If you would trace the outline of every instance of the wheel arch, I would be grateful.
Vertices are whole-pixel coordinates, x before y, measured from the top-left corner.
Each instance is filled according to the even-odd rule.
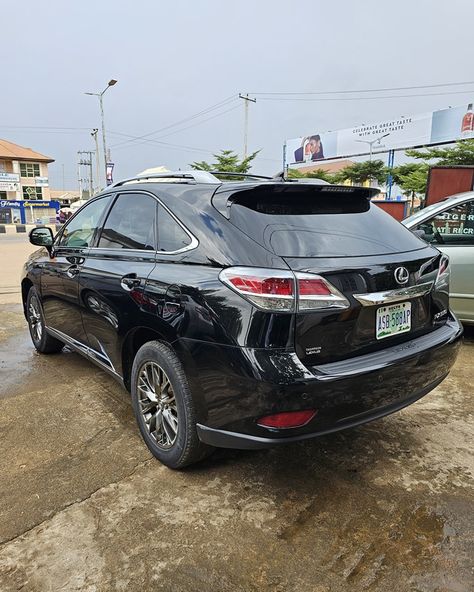
[[[137,327],[130,331],[125,338],[122,345],[122,376],[124,384],[128,391],[130,392],[131,384],[131,372],[134,358],[139,349],[146,343],[152,341],[161,341],[166,343],[172,347],[172,346],[162,333],[149,327]]]
[[[23,311],[26,318],[26,305],[29,291],[34,285],[32,281],[27,277],[26,277],[22,280],[21,285],[21,291],[22,297]]]
[[[140,348],[146,343],[152,341],[161,341],[170,347],[176,355],[182,364],[195,401],[197,414],[199,421],[203,421],[207,416],[207,407],[199,379],[199,373],[193,356],[190,350],[186,345],[185,340],[179,339],[170,340],[166,335],[152,328],[142,326],[134,329],[129,332],[123,342],[122,347],[122,377],[123,383],[127,390],[131,393],[131,374],[133,362],[136,354]]]

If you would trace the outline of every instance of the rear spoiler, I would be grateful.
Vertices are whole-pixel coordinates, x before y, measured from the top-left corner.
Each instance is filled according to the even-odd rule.
[[[233,202],[241,196],[257,190],[270,193],[274,192],[280,194],[287,192],[290,194],[311,192],[315,194],[320,194],[326,197],[330,194],[334,194],[335,200],[337,194],[347,196],[352,196],[357,199],[364,198],[369,201],[380,193],[379,189],[359,186],[335,185],[318,183],[316,178],[315,180],[309,179],[302,182],[299,178],[298,180],[289,180],[285,182],[278,181],[253,183],[249,182],[244,183],[226,183],[219,186],[214,193],[212,199],[212,205],[223,215],[228,219],[230,215],[230,208]]]

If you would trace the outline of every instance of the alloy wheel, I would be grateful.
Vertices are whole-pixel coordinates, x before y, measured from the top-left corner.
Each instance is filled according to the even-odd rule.
[[[169,449],[175,443],[178,432],[178,416],[176,400],[170,381],[165,371],[155,362],[145,362],[139,371],[137,388],[139,409],[148,432],[158,446],[164,449]]]
[[[33,340],[38,344],[41,340],[43,331],[43,327],[41,313],[39,303],[35,295],[30,300],[28,312],[28,319],[30,324]]]

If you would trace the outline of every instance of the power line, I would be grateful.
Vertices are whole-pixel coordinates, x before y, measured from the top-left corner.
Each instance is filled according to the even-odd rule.
[[[140,136],[137,136],[123,143],[129,143],[142,139],[148,138],[159,133],[180,125],[187,122],[225,106],[238,99],[236,95],[231,95],[225,99],[198,112],[185,118],[156,130],[147,133]],[[115,145],[118,146],[122,144],[122,143]]]
[[[287,92],[257,92],[250,93],[256,95],[311,95],[334,94],[352,94],[361,93],[380,92],[389,91],[410,90],[442,87],[451,86],[457,86],[474,84],[474,81],[442,83],[437,84],[413,86],[399,87],[377,88],[370,89],[348,90],[318,91]]]
[[[206,122],[221,116],[225,114],[240,108],[240,105],[236,105],[231,108],[210,117],[198,122],[184,128],[179,129],[165,135],[159,136],[159,138],[165,138],[175,134],[200,125]]]
[[[461,91],[455,91],[435,93],[411,94],[401,95],[374,96],[370,97],[366,96],[362,97],[335,97],[313,98],[302,98],[294,97],[296,98],[286,97],[277,98],[269,97],[260,97],[260,101],[290,101],[313,102],[354,101],[393,99],[419,97],[440,96],[458,94],[469,94],[474,93],[474,88],[473,90]]]
[[[162,146],[189,151],[201,152],[205,152],[212,153],[212,151],[204,148],[194,147],[189,146],[181,144],[176,144],[165,142],[149,138],[151,139],[144,139],[138,144],[134,144],[134,147],[144,143],[149,143]],[[121,136],[126,137],[134,138],[134,136],[129,136],[128,134],[124,134],[120,132],[115,132],[109,131],[109,134]],[[123,145],[119,148],[130,147],[130,145],[125,146]]]
[[[137,145],[148,142],[155,142],[164,144],[168,144],[165,142],[159,142],[158,139],[152,139],[148,137],[140,136],[135,136],[118,132],[111,132],[117,135],[122,136],[129,138],[129,140],[123,141],[111,146],[111,148],[123,147],[133,142],[137,142]],[[160,138],[165,138],[175,134],[197,126],[235,110],[240,107],[237,105],[233,107],[210,117],[203,120],[197,122],[191,125],[174,131],[164,135],[158,137]]]
[[[91,128],[87,127],[65,127],[43,126],[16,126],[4,125],[0,125],[0,128],[5,129],[25,129],[32,130],[30,129],[47,130],[85,130],[90,131]]]

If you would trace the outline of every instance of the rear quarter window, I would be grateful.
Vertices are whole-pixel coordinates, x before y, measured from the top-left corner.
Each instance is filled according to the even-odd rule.
[[[256,191],[248,192],[233,202],[230,211],[230,222],[257,242],[275,254],[285,257],[343,257],[385,254],[421,249],[425,244],[402,225],[363,196],[333,193],[325,195],[310,190],[306,193],[260,194]]]

